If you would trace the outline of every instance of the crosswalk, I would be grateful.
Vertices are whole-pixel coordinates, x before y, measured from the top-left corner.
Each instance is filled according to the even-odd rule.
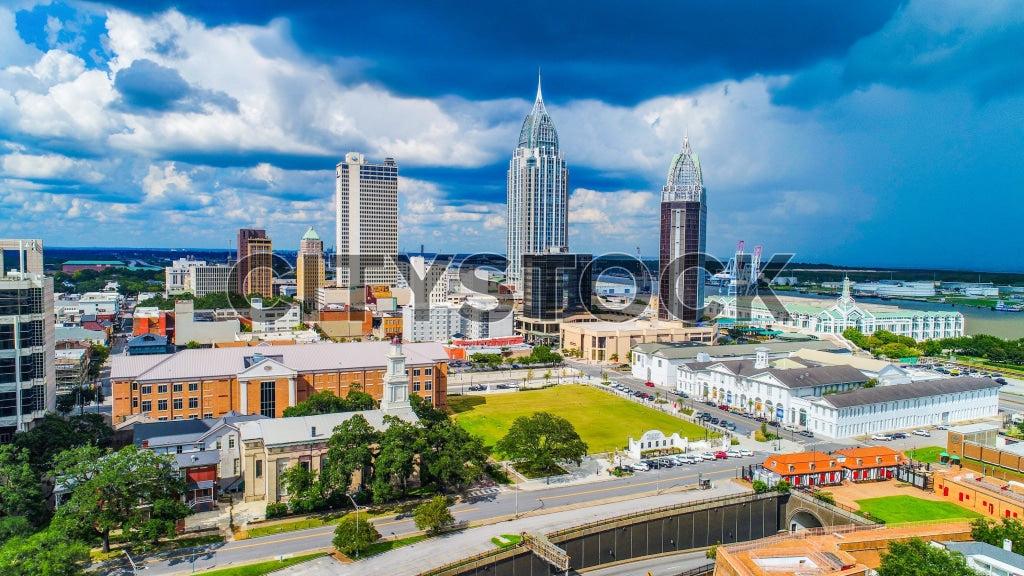
[[[490,486],[481,488],[473,489],[466,492],[465,496],[469,498],[476,498],[496,495],[504,491],[501,486]]]

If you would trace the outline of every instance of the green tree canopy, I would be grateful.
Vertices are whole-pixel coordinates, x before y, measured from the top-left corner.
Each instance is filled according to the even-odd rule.
[[[882,553],[880,566],[877,570],[878,576],[974,576],[974,572],[968,567],[965,559],[962,554],[932,546],[917,537],[905,542],[894,540],[890,542],[887,552]]]
[[[351,388],[345,398],[341,398],[329,391],[316,392],[304,401],[284,409],[283,417],[293,417],[366,410],[371,410],[376,406],[372,395]]]
[[[516,418],[505,437],[498,441],[495,447],[498,452],[515,461],[526,473],[551,473],[562,463],[573,462],[579,465],[589,449],[569,421],[561,417],[545,412],[538,412],[529,417]]]
[[[365,512],[360,518],[357,514],[346,515],[338,525],[332,543],[339,552],[348,556],[356,555],[380,538],[380,534],[366,517]]]
[[[1004,539],[1012,540],[1012,552],[1019,554],[1024,553],[1024,524],[1018,518],[1003,518],[999,522],[983,518],[977,518],[971,522],[972,528],[971,535],[973,540],[1001,547]]]
[[[442,495],[438,495],[429,501],[420,505],[414,510],[414,522],[417,528],[421,530],[425,530],[428,534],[436,535],[446,527],[454,524],[455,520],[449,508],[450,504],[447,498]]]
[[[176,521],[186,516],[190,510],[180,501],[185,488],[184,480],[174,467],[173,457],[130,445],[116,452],[103,452],[95,446],[87,445],[64,451],[55,457],[52,475],[59,484],[72,488],[71,500],[60,507],[55,518],[56,525],[72,533],[101,537],[104,551],[109,551],[109,535],[111,530],[121,529],[130,541],[138,542],[173,536]]]
[[[65,419],[55,415],[48,414],[30,430],[15,435],[12,442],[15,446],[29,450],[29,462],[40,477],[52,468],[54,457],[62,451],[78,446],[89,445],[102,447],[108,445],[113,435],[113,431],[105,422],[100,414],[93,413],[75,416]]]
[[[8,444],[0,447],[0,514],[7,516],[23,517],[37,524],[42,524],[47,516],[41,476],[31,467],[29,450]]]
[[[371,426],[362,414],[356,414],[336,427],[328,443],[328,459],[323,473],[330,489],[345,491],[352,483],[352,477],[355,472],[369,469],[373,462],[373,448],[380,442],[381,434]],[[361,478],[361,484],[366,484],[366,478]]]
[[[82,567],[89,558],[89,548],[83,543],[68,537],[56,527],[51,527],[45,530],[26,537],[17,537],[9,539],[0,549],[0,574],[7,576],[77,576],[84,573]]]
[[[425,444],[422,440],[422,430],[417,426],[394,416],[386,415],[384,419],[386,430],[381,436],[378,452],[374,461],[374,473],[370,484],[375,504],[386,502],[406,493],[408,479],[415,470],[415,457],[418,451],[424,448]],[[402,487],[400,491],[396,490],[396,486]]]

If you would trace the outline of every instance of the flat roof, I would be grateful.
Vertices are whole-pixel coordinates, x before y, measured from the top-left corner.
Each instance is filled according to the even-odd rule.
[[[271,355],[267,347],[256,346],[183,350],[170,354],[128,356],[124,355],[111,356],[111,380],[159,381],[178,380],[195,380],[234,376],[247,368],[247,359],[261,352],[266,358]],[[320,372],[383,368],[386,363],[385,357],[390,352],[390,342],[364,342],[338,343],[322,342],[309,344],[274,346],[272,355],[280,358],[280,363],[298,372]],[[448,361],[442,343],[404,343],[403,350],[408,366],[424,366]]]

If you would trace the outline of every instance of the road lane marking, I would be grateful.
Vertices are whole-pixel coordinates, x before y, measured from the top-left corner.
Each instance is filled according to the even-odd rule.
[[[646,482],[631,484],[627,484],[605,488],[591,490],[571,493],[562,495],[549,496],[537,498],[538,501],[564,498],[572,496],[584,495],[641,486],[656,485],[662,483],[668,483],[672,481],[698,477],[698,475],[687,475],[679,477],[669,477]],[[732,469],[724,469],[700,474],[704,476],[727,472],[736,472],[742,468],[734,468]]]

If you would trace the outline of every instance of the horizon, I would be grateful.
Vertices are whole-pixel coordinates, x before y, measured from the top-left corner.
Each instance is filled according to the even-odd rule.
[[[1024,4],[944,5],[886,0],[865,6],[776,3],[689,5],[638,4],[625,11],[620,3],[515,4],[514,9],[546,20],[541,25],[505,26],[511,5],[399,2],[387,11],[362,12],[359,25],[320,2],[243,6],[164,0],[141,7],[127,0],[26,2],[0,10],[0,223],[9,237],[42,237],[47,244],[71,244],[97,235],[126,248],[173,238],[213,249],[231,242],[235,228],[264,227],[280,249],[292,250],[309,224],[334,238],[334,166],[353,149],[375,162],[393,156],[399,165],[399,242],[446,253],[505,252],[506,172],[520,126],[531,108],[540,67],[545,98],[569,169],[569,250],[587,253],[657,253],[658,203],[666,172],[686,133],[700,159],[708,197],[708,253],[730,255],[738,240],[813,262],[906,269],[1024,272],[1020,251],[996,249],[1016,223],[1012,191],[1024,188],[1024,173],[1017,168],[1024,138],[1017,121],[1024,106],[1024,64],[1010,48],[1024,43]]]

